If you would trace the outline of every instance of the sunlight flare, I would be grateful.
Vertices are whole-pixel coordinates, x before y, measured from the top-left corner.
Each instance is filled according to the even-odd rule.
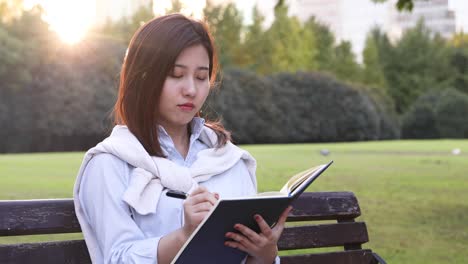
[[[36,4],[40,4],[44,9],[44,20],[49,24],[51,29],[56,32],[64,42],[71,44],[77,43],[83,38],[87,31],[93,23],[95,19],[95,0],[76,0],[72,1],[54,0],[37,0],[35,1],[31,0],[29,1],[25,1],[25,7],[27,8]]]

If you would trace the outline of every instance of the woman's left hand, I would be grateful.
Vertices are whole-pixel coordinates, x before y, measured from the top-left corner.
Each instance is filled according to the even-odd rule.
[[[289,207],[285,209],[273,228],[270,227],[261,216],[257,214],[254,217],[260,228],[261,233],[257,233],[249,228],[241,224],[237,224],[233,227],[241,233],[236,233],[230,232],[226,233],[226,237],[231,239],[234,241],[226,241],[224,245],[247,252],[249,256],[246,263],[262,263],[269,264],[274,263],[276,257],[278,253],[277,243],[282,233],[288,215],[292,208],[290,205]]]

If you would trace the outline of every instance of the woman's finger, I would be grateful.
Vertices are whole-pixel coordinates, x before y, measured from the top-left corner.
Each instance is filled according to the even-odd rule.
[[[244,248],[249,249],[254,249],[256,248],[255,244],[254,244],[246,237],[244,235],[232,232],[228,232],[227,234],[226,232],[226,237],[231,239],[243,246]]]
[[[213,206],[214,205],[209,202],[204,202],[196,204],[191,207],[191,211],[194,213],[206,212],[210,211],[213,207]]]
[[[262,238],[259,234],[247,227],[241,224],[237,224],[233,227],[240,232],[251,241],[256,244],[258,244],[262,242]]]
[[[254,217],[259,227],[262,234],[268,238],[272,235],[272,231],[270,227],[266,222],[260,215],[256,214]]]
[[[235,241],[226,241],[224,245],[232,248],[236,248],[240,250],[250,254],[250,253],[246,247],[239,243]]]
[[[292,209],[292,206],[288,206],[283,212],[278,220],[278,221],[276,225],[273,229],[275,232],[275,233],[280,232],[278,233],[282,233],[286,221],[288,216]]]
[[[216,204],[218,199],[216,198],[216,194],[206,191],[204,192],[198,193],[194,195],[189,196],[188,200],[186,201],[193,205],[205,202],[209,202],[213,205]]]

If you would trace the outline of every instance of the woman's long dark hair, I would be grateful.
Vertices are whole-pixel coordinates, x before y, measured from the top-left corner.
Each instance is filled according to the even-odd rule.
[[[135,135],[150,155],[164,157],[158,138],[158,130],[157,121],[159,113],[157,105],[159,104],[161,92],[166,78],[173,69],[176,59],[183,50],[194,45],[202,45],[207,51],[209,58],[209,71],[210,85],[214,84],[218,68],[213,39],[206,25],[202,22],[191,19],[179,14],[173,14],[156,18],[148,22],[137,31],[132,38],[125,57],[121,71],[118,97],[114,107],[114,123],[124,125]],[[213,129],[219,137],[217,147],[223,146],[230,139],[230,135],[219,122],[211,122],[207,121],[205,125]]]

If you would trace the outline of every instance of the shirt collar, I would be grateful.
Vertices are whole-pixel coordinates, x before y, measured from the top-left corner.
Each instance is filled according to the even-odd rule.
[[[191,134],[190,137],[190,143],[189,147],[191,146],[193,142],[197,140],[200,136],[204,126],[205,122],[206,121],[202,118],[198,117],[194,117],[190,123],[189,122]],[[163,149],[172,148],[174,147],[174,144],[171,138],[166,131],[163,126],[159,125],[158,126],[158,135],[159,141]]]

